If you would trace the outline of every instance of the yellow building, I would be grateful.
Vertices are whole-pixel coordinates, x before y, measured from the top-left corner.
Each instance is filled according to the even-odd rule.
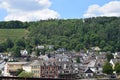
[[[43,65],[43,60],[36,60],[30,64],[31,68],[31,72],[35,75],[32,77],[41,77],[41,65]]]
[[[22,66],[28,62],[7,62],[5,65],[4,72],[4,76],[13,76],[12,73],[13,73],[19,69],[22,69]]]

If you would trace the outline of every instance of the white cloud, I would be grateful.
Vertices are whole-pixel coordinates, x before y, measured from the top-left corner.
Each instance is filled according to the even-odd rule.
[[[42,20],[53,18],[58,18],[59,16],[59,14],[55,11],[48,8],[51,6],[51,2],[48,0],[11,0],[13,1],[9,0],[0,0],[0,8],[5,9],[8,13],[8,15],[4,18],[6,21],[13,20],[28,21],[35,21],[43,19]]]
[[[102,6],[96,4],[92,5],[89,6],[87,12],[82,16],[85,17],[90,17],[103,16],[120,16],[120,1],[112,1]]]

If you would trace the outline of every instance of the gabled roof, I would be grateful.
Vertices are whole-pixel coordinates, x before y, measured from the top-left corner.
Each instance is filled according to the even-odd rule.
[[[84,72],[87,73],[95,73],[89,68]]]
[[[106,59],[97,59],[96,62],[95,66],[98,67],[102,67],[106,61]]]
[[[88,63],[88,67],[95,67],[96,60],[92,60]]]
[[[120,52],[116,52],[115,55],[120,56]]]

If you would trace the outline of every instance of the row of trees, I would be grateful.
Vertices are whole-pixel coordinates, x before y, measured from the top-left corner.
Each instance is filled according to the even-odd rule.
[[[28,23],[26,22],[24,23],[20,21],[9,21],[5,22],[0,22],[0,28],[3,29],[14,29],[23,28],[27,28],[28,27]]]

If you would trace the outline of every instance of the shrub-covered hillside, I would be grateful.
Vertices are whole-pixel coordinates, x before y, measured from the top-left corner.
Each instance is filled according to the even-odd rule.
[[[33,47],[37,45],[54,45],[56,50],[57,48],[66,48],[67,50],[75,50],[75,51],[78,51],[82,49],[88,48],[87,49],[91,47],[98,46],[102,49],[102,51],[111,51],[111,52],[120,51],[120,18],[119,17],[96,17],[96,18],[87,18],[87,19],[67,19],[67,20],[60,19],[60,20],[59,19],[57,20],[56,18],[55,20],[42,20],[42,21],[37,21],[37,22],[28,22],[28,23],[25,22],[25,23],[19,22],[19,21],[11,21],[12,23],[10,24],[10,22],[0,22],[0,28],[7,28],[8,29],[9,28],[9,25],[12,25],[12,26],[10,26],[10,30],[12,28],[12,26],[14,26],[13,28],[23,28],[27,30],[30,32],[28,34],[26,38],[24,37],[22,39],[23,39],[26,45],[24,46],[24,48],[28,47],[28,46],[31,46]],[[19,27],[17,27],[17,24],[19,24]],[[9,23],[9,25],[6,25],[7,23]],[[1,27],[1,24],[2,24],[2,27]],[[4,26],[5,24],[6,26]],[[4,23],[4,25],[3,24]]]
[[[104,51],[112,51],[112,52],[116,51],[120,51],[120,18],[114,17],[96,17],[98,18],[94,18],[82,19],[77,19],[59,20],[53,20],[41,21],[30,23],[29,30],[30,31],[29,38],[32,38],[29,40],[35,40],[36,42],[36,44],[50,44],[55,45],[55,48],[57,48],[61,47],[65,48],[69,50],[75,49],[77,51],[81,50],[79,49],[89,48],[94,46],[98,46]]]

